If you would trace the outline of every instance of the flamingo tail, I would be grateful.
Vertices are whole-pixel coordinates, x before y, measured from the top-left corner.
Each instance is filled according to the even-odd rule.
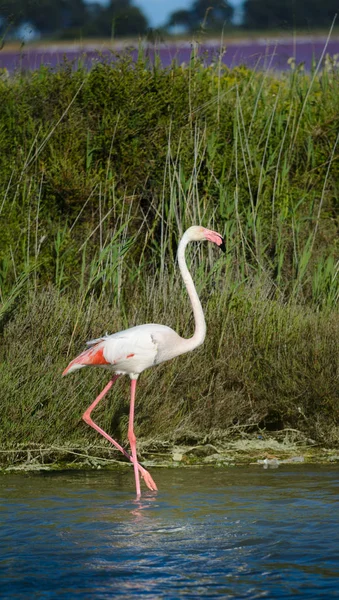
[[[110,363],[105,359],[104,354],[104,346],[100,343],[93,346],[81,353],[81,354],[71,361],[62,374],[64,376],[71,373],[76,370],[80,369],[86,366],[95,365],[106,365]]]

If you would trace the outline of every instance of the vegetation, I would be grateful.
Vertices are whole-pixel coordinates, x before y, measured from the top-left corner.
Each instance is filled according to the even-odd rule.
[[[104,449],[108,445],[81,422],[81,415],[108,378],[104,371],[87,369],[63,380],[60,375],[70,359],[83,349],[85,340],[143,322],[165,322],[187,337],[192,333],[192,313],[174,261],[178,240],[185,228],[197,222],[224,233],[227,245],[226,259],[203,245],[190,248],[189,260],[206,312],[208,340],[199,350],[141,375],[136,409],[136,433],[145,439],[186,440],[253,432],[295,430],[303,438],[327,445],[338,442],[338,269],[338,98],[339,76],[333,60],[327,57],[324,70],[306,74],[292,63],[289,71],[278,76],[241,67],[228,70],[218,57],[208,69],[194,56],[187,66],[172,65],[168,70],[152,64],[141,54],[136,62],[123,55],[113,64],[99,63],[88,72],[65,63],[55,72],[46,68],[9,78],[3,73],[0,79],[0,226],[0,368],[2,411],[0,442],[2,450],[17,452],[21,445],[84,448],[94,443]],[[97,422],[126,442],[129,386],[122,378],[96,413]]]
[[[148,30],[149,24],[141,9],[133,4],[133,0],[113,0],[103,3],[96,1],[78,0],[16,0],[2,0],[0,8],[0,36],[21,38],[23,34],[22,27],[45,39],[72,39],[82,40],[90,37],[109,38],[125,36],[138,36],[148,34],[150,38],[154,38],[154,32]],[[232,5],[228,0],[192,0],[190,5],[170,14],[167,21],[160,29],[160,35],[177,33],[178,28],[186,33],[201,32],[215,34],[225,30],[236,32],[243,32],[241,28],[256,30],[287,30],[294,33],[296,29],[310,30],[329,29],[337,14],[337,0],[248,0],[244,0],[241,7],[242,12],[241,23]]]
[[[184,27],[186,31],[194,32],[202,28],[206,31],[221,31],[225,26],[230,27],[234,11],[233,6],[226,0],[194,0],[188,10],[182,9],[171,13],[168,22],[168,27],[179,26]]]
[[[36,34],[46,37],[52,37],[60,39],[72,39],[76,37],[91,36],[104,36],[102,37],[141,35],[146,32],[148,24],[146,18],[140,9],[132,5],[131,0],[112,0],[104,4],[97,2],[86,2],[82,0],[34,0],[3,0],[0,9],[0,33],[7,33],[20,37],[20,26],[27,24],[33,28]]]
[[[329,28],[332,22],[336,17],[338,10],[338,6],[336,0],[298,0],[245,0],[243,5],[244,15],[244,26],[248,28],[257,29],[282,29],[287,28],[291,29],[302,28]]]

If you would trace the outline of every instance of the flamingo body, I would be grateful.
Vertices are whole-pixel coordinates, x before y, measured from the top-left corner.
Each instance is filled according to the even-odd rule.
[[[131,379],[137,379],[141,372],[150,367],[170,359],[175,356],[185,351],[182,347],[182,342],[186,341],[168,326],[157,324],[146,324],[137,326],[87,342],[90,347],[73,360],[64,371],[63,376],[86,366],[102,366],[120,375],[129,375]]]
[[[104,389],[85,412],[83,416],[84,421],[103,436],[129,459],[133,463],[136,486],[137,498],[140,498],[140,491],[139,472],[150,490],[157,490],[157,486],[148,472],[137,462],[136,445],[136,439],[133,428],[136,384],[138,377],[144,370],[187,352],[191,351],[203,343],[206,335],[206,326],[203,310],[191,276],[187,267],[185,259],[185,251],[187,244],[191,241],[211,241],[225,252],[225,242],[220,234],[200,226],[192,226],[184,234],[179,244],[178,251],[178,262],[181,274],[191,302],[195,323],[195,330],[191,338],[184,339],[168,326],[157,324],[143,324],[87,342],[88,348],[75,358],[71,362],[64,371],[63,376],[86,366],[100,366],[112,371],[114,375]],[[113,384],[120,375],[129,375],[131,382],[131,396],[128,435],[131,448],[131,455],[92,420],[91,413]]]

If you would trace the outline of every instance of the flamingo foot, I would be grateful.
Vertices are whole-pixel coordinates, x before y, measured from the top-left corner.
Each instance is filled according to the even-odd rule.
[[[157,491],[158,489],[153,479],[148,471],[139,465],[139,469],[142,477],[143,478],[146,485],[151,491]]]

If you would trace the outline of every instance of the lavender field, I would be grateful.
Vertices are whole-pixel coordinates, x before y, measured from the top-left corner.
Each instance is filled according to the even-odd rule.
[[[271,68],[281,70],[287,68],[289,59],[294,58],[297,64],[303,63],[306,69],[310,69],[313,60],[318,61],[326,48],[326,52],[331,56],[339,53],[339,39],[335,39],[326,44],[326,38],[300,38],[295,41],[291,38],[277,39],[248,39],[224,44],[225,51],[222,58],[223,63],[230,67],[242,64],[252,68],[263,69]],[[115,61],[115,55],[129,48],[136,59],[138,51],[136,46],[116,45],[110,49],[107,45],[81,44],[72,43],[67,45],[47,45],[39,47],[25,47],[13,50],[4,50],[0,52],[0,68],[5,68],[10,72],[17,70],[28,70],[37,69],[41,64],[56,67],[66,58],[76,65],[79,60],[89,68],[98,60]],[[157,53],[163,66],[167,67],[175,60],[178,64],[187,63],[190,59],[192,48],[192,42],[182,42],[175,44],[170,43],[146,46],[147,54],[152,61]],[[220,42],[212,40],[197,46],[197,52],[209,64],[220,54]]]

